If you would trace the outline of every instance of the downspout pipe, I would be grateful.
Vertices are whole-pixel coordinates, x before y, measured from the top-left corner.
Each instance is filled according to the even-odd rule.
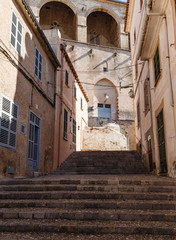
[[[146,12],[148,16],[161,16],[163,19],[164,32],[165,48],[166,59],[167,71],[168,78],[169,92],[170,106],[173,107],[174,107],[173,93],[173,89],[171,76],[170,61],[169,49],[168,46],[169,46],[168,39],[168,31],[166,19],[166,15],[162,13],[151,13],[150,10],[149,6],[150,4],[153,0],[148,0],[146,1],[147,5],[147,9]]]

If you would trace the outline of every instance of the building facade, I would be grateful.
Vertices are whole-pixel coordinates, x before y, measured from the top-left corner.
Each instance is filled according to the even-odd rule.
[[[0,32],[0,87],[0,175],[12,174],[19,175],[24,175],[33,171],[48,172],[52,171],[53,159],[54,130],[55,94],[55,80],[56,70],[60,64],[42,31],[30,12],[25,9],[25,3],[19,0],[13,1],[1,1],[0,16],[1,29]],[[4,18],[4,13],[7,16]]]
[[[4,13],[6,13],[5,24],[1,24],[0,45],[0,69],[1,73],[0,80],[0,176],[5,176],[9,174],[18,175],[34,174],[34,172],[39,172],[45,174],[50,172],[55,169],[75,150],[81,150],[82,138],[82,132],[88,120],[87,107],[88,98],[66,51],[64,46],[60,42],[60,32],[56,29],[52,29],[44,32],[40,27],[27,2],[28,1],[15,0],[17,1],[5,1],[1,3],[0,18],[0,22],[3,22]]]
[[[135,123],[135,131],[137,144],[143,156],[144,160],[150,171],[154,171],[161,175],[167,175],[172,177],[176,177],[176,154],[174,150],[176,145],[176,110],[175,106],[176,100],[176,95],[174,89],[176,89],[176,70],[175,66],[176,50],[176,30],[175,26],[176,20],[176,13],[175,15],[176,4],[174,0],[145,0],[141,1],[129,0],[127,4],[125,31],[130,34],[131,58],[133,70],[134,107],[136,112]]]
[[[131,86],[131,74],[130,57],[128,35],[124,31],[124,20],[126,5],[119,1],[97,0],[84,1],[80,0],[59,0],[55,1],[45,0],[29,0],[28,2],[40,24],[43,30],[57,28],[60,30],[62,42],[65,46],[73,65],[79,76],[80,81],[88,95],[89,100],[88,107],[89,117],[95,117],[108,118],[112,122],[118,119],[127,120],[133,120],[133,101],[127,96]]]

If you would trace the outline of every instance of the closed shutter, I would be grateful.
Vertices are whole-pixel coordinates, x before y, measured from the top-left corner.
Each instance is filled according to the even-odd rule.
[[[37,48],[35,48],[35,71],[34,69],[35,74],[40,81],[42,81],[42,66],[43,60],[42,56]]]
[[[2,106],[0,118],[1,118],[0,125],[0,145],[3,146],[9,147],[15,149],[16,147],[17,131],[18,113],[18,105],[13,102],[5,97],[3,95],[2,100]]]
[[[159,153],[160,159],[160,163],[161,173],[167,173],[167,162],[166,157],[165,142],[164,125],[163,110],[162,110],[157,117],[158,136]]]
[[[18,53],[20,55],[21,55],[22,43],[22,26],[18,19],[14,13],[12,13],[12,18],[11,33],[11,43]]]
[[[66,109],[64,109],[64,135],[63,136],[66,140],[67,138],[67,127],[68,115],[68,111],[67,113]]]

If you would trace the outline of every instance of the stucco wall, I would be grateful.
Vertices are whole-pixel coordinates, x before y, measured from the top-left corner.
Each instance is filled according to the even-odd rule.
[[[34,112],[41,120],[40,141],[40,148],[39,171],[44,172],[50,172],[52,168],[53,149],[54,109],[51,103],[54,101],[54,76],[55,72],[53,63],[49,59],[41,44],[30,27],[23,15],[19,10],[17,6],[14,5],[13,1],[3,1],[1,5],[0,16],[1,28],[1,38],[0,45],[11,57],[14,61],[26,74],[30,78],[37,84],[38,88],[45,93],[46,98],[34,87],[32,85],[24,76],[9,60],[4,54],[0,53],[0,73],[1,71],[0,80],[0,100],[3,94],[4,95],[11,100],[18,104],[19,108],[17,131],[17,145],[15,150],[10,149],[0,146],[0,175],[6,174],[9,165],[13,166],[15,171],[15,175],[25,175],[26,173],[27,152],[28,138],[29,114],[30,111]],[[10,39],[11,24],[12,10],[15,14],[17,16],[23,27],[22,42],[22,53],[20,57],[19,56],[11,44]],[[42,83],[37,79],[34,73],[34,67],[35,45],[38,49],[43,57]],[[25,131],[24,135],[20,133],[20,127],[22,123],[25,127]],[[4,19],[4,13],[6,16]]]

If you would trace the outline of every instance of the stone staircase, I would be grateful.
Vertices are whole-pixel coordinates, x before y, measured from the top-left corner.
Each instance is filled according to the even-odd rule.
[[[147,174],[148,172],[142,162],[141,158],[137,152],[135,151],[83,151],[81,152],[73,152],[67,160],[61,164],[60,168],[57,169],[53,174],[57,175],[60,174],[72,174],[70,175],[79,174],[111,174]]]
[[[113,170],[111,175],[104,171],[107,166],[109,172],[114,165],[108,164],[105,168],[99,167],[105,159],[105,153],[98,154],[94,152],[86,153],[87,158],[83,157],[85,153],[74,154],[61,167],[63,174],[59,174],[60,170],[56,171],[53,175],[35,178],[14,179],[0,180],[0,240],[14,239],[13,240],[26,239],[49,240],[53,239],[66,240],[70,239],[77,240],[120,240],[124,239],[133,240],[156,239],[160,240],[165,239],[173,240],[176,239],[176,180],[165,177],[160,177],[148,174],[143,174],[147,172],[142,166],[140,159],[134,152],[127,153],[129,166],[121,165],[119,162],[123,161],[127,163],[122,157],[124,153],[115,153],[115,158],[109,153],[108,163],[112,159],[116,159],[116,164],[119,168],[114,169],[121,174],[116,174]],[[92,161],[92,168],[88,169],[83,165],[79,165],[82,171],[78,171],[78,165],[72,172],[68,166],[74,167],[75,161],[81,164]],[[138,174],[138,168],[134,168],[132,162],[140,165],[140,174]],[[128,169],[133,168],[133,174],[129,174]],[[90,170],[95,174],[90,175]],[[98,167],[99,171],[94,170]],[[136,155],[136,160],[133,159]],[[82,174],[75,174],[78,172]]]

